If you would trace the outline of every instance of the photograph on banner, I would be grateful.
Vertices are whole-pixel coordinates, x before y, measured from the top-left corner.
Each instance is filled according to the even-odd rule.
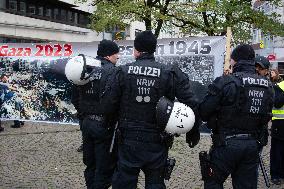
[[[71,95],[71,83],[66,78],[64,74],[64,68],[69,58],[45,58],[37,57],[39,58],[31,57],[2,57],[0,65],[1,73],[1,81],[0,85],[1,89],[0,93],[1,97],[1,106],[0,111],[2,119],[9,119],[13,120],[16,119],[37,121],[58,122],[77,122],[75,114],[76,112],[70,101]]]
[[[2,120],[13,120],[18,119],[30,121],[38,121],[64,123],[78,123],[76,116],[76,111],[71,102],[71,92],[72,84],[67,79],[65,75],[65,67],[67,63],[71,58],[80,54],[84,54],[92,57],[96,57],[98,42],[90,43],[58,43],[36,44],[20,43],[22,44],[0,44],[0,114]],[[205,95],[208,84],[212,82],[214,78],[222,74],[222,68],[224,60],[225,44],[225,37],[191,37],[193,38],[165,39],[158,40],[157,50],[155,54],[157,61],[166,64],[177,64],[192,82],[193,89],[200,99]],[[117,41],[120,49],[120,58],[117,66],[134,62],[133,51],[133,41],[126,41]]]

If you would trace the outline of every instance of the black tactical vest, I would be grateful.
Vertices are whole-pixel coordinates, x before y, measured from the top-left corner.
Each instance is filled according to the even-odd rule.
[[[80,109],[85,115],[88,114],[90,115],[95,114],[103,114],[105,113],[105,109],[106,107],[100,103],[101,96],[105,89],[106,80],[107,80],[114,70],[114,66],[110,63],[103,64],[103,61],[102,63],[102,67],[100,68],[96,67],[90,70],[90,82],[85,85],[81,86],[80,87]]]
[[[170,71],[166,65],[158,63],[153,59],[141,59],[143,60],[138,60],[134,63],[126,65],[121,67],[123,76],[124,89],[125,89],[123,93],[120,108],[121,106],[120,119],[124,122],[130,122],[142,127],[150,128],[157,127],[156,120],[156,107],[157,103],[162,96],[166,95],[168,96],[167,85],[171,85],[166,82],[169,82]]]
[[[271,118],[271,111],[273,104],[273,93],[272,86],[270,82],[267,78],[254,74],[244,73],[235,73],[231,75],[224,77],[225,81],[225,84],[234,83],[237,88],[237,93],[235,103],[231,105],[227,106],[223,106],[219,112],[218,117],[218,126],[219,130],[227,130],[239,132],[253,132],[257,131],[263,127]]]

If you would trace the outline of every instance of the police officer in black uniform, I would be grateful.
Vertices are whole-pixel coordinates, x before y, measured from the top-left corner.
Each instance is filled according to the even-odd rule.
[[[140,170],[144,171],[145,177],[145,189],[162,189],[166,188],[164,182],[164,173],[168,153],[167,138],[157,124],[156,115],[156,104],[163,95],[173,101],[175,97],[181,102],[188,105],[195,110],[197,106],[196,102],[193,97],[188,77],[175,65],[166,65],[156,62],[154,57],[154,53],[156,49],[157,40],[151,31],[143,31],[135,37],[134,46],[134,55],[137,60],[133,63],[122,66],[118,68],[115,79],[113,83],[110,98],[107,102],[113,102],[114,108],[119,107],[119,132],[117,132],[118,142],[118,164],[113,178],[112,189],[136,189]],[[187,135],[187,141],[191,148],[198,143],[200,135],[197,125]]]
[[[265,77],[269,78],[269,73],[270,63],[268,59],[263,56],[256,56],[255,61],[255,66],[257,74],[258,74]],[[262,131],[263,136],[261,136],[262,145],[265,146],[267,145],[268,141],[269,134],[268,131],[268,125],[267,125],[263,127],[263,133]],[[274,87],[273,85],[274,90],[276,96],[276,92]],[[273,82],[272,81],[272,86],[273,84]],[[259,151],[262,151],[262,147],[261,150]],[[274,99],[275,101],[275,98]]]
[[[199,110],[201,118],[206,121],[216,117],[216,124],[214,125],[212,138],[213,144],[209,154],[209,164],[206,168],[201,170],[204,183],[204,188],[209,189],[219,189],[223,188],[223,183],[231,173],[233,188],[238,189],[252,189],[257,188],[257,172],[259,160],[260,137],[263,128],[271,118],[271,112],[273,104],[273,90],[270,81],[264,76],[257,75],[255,68],[255,53],[253,49],[250,45],[243,44],[236,47],[231,54],[231,63],[233,67],[233,73],[230,75],[218,77],[214,81],[208,88],[208,94],[200,105]]]
[[[75,108],[77,112],[77,118],[79,119],[79,123],[80,129],[82,132],[82,127],[83,117],[82,112],[80,110],[80,86],[74,85],[72,85],[71,96],[71,101]],[[78,152],[82,152],[83,150],[83,141],[77,150]]]
[[[106,89],[105,85],[109,77],[113,71],[118,58],[119,49],[116,43],[108,40],[102,40],[98,46],[97,57],[101,62],[102,69],[94,68],[87,68],[86,70],[91,76],[91,81],[85,85],[80,86],[80,99],[79,108],[84,117],[82,125],[83,145],[83,161],[86,166],[84,174],[87,188],[94,189],[107,189],[111,184],[112,177],[116,162],[115,154],[110,154],[109,150],[113,133],[113,129],[116,121],[116,117],[108,114],[105,104],[101,104],[100,99]]]

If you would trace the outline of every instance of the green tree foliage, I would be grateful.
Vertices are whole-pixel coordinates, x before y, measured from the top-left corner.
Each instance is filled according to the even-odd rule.
[[[93,5],[97,7],[91,18],[91,22],[90,27],[99,32],[104,31],[107,27],[117,26],[123,28],[132,21],[141,21],[145,23],[146,29],[154,30],[157,37],[162,30],[166,31],[174,26],[179,27],[184,34],[193,35],[204,34],[210,36],[218,36],[226,34],[226,29],[228,26],[232,27],[234,40],[237,41],[246,41],[251,38],[251,29],[254,28],[260,29],[266,34],[270,34],[276,36],[284,36],[284,24],[279,22],[280,15],[274,13],[266,14],[261,10],[257,9],[253,9],[252,0],[93,0]],[[281,0],[270,0],[269,3],[273,8],[281,6]],[[78,3],[86,2],[86,0],[77,0]]]
[[[97,7],[91,18],[91,23],[90,27],[96,31],[101,32],[105,30],[106,28],[114,26],[118,26],[122,28],[131,22],[136,21],[141,21],[145,23],[146,29],[153,30],[155,31],[155,35],[158,36],[162,28],[165,21],[168,21],[169,16],[167,16],[170,6],[174,1],[170,0],[93,0],[93,5]],[[79,0],[76,2],[86,2],[86,0]]]
[[[255,28],[257,29],[261,29],[264,34],[268,34],[276,36],[284,36],[284,25],[279,20],[281,16],[275,13],[266,14],[263,10],[259,9],[254,9],[251,0],[202,0],[195,3],[188,3],[183,6],[185,7],[176,7],[175,11],[171,13],[175,20],[174,23],[177,26],[182,28],[184,33],[189,33],[193,35],[201,32],[206,34],[210,36],[221,36],[226,34],[226,29],[228,26],[232,27],[233,36],[236,42],[247,41],[251,38],[251,29]],[[267,1],[258,2],[261,4],[269,2],[269,5],[274,8],[282,6],[281,4],[281,0],[271,0]]]

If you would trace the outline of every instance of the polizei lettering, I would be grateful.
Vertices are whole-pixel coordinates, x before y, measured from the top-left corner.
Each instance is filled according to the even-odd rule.
[[[247,78],[243,78],[243,84],[256,85],[268,87],[268,80],[259,78],[259,79],[252,78],[250,77],[245,77]]]
[[[149,67],[137,66],[129,66],[128,73],[129,74],[142,75],[156,77],[160,77],[161,70],[158,68]]]

